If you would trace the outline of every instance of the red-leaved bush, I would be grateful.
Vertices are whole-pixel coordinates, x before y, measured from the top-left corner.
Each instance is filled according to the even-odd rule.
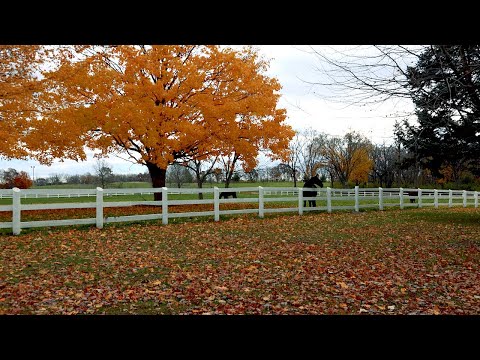
[[[23,171],[20,171],[17,176],[16,175],[13,179],[9,179],[5,182],[0,184],[0,188],[4,188],[9,189],[16,187],[22,189],[26,189],[30,188],[33,184],[33,182],[30,178],[27,172]]]

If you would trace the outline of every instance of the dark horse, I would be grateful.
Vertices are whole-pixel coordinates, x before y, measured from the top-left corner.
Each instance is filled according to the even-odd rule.
[[[219,196],[220,200],[222,198],[226,199],[230,197],[235,198],[237,198],[237,196],[236,192],[221,192]]]
[[[410,203],[415,203],[418,198],[418,191],[409,191],[407,192],[408,196],[412,197],[416,197],[414,198],[410,198]]]
[[[312,176],[311,179],[305,182],[303,187],[314,188],[316,184],[317,185],[322,188],[323,188],[323,183],[318,176]],[[311,191],[303,191],[303,196],[306,197],[313,197],[317,196],[317,192],[318,191],[315,190]],[[309,206],[312,207],[316,207],[316,200],[308,200],[309,202]],[[306,200],[304,200],[303,206],[306,207]]]

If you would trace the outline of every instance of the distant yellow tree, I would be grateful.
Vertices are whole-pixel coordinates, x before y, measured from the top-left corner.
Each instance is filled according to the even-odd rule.
[[[365,146],[355,150],[352,156],[352,166],[353,168],[348,179],[350,181],[355,182],[356,186],[363,182],[364,183],[368,181],[368,176],[373,168],[373,161],[371,158],[371,148],[366,143]]]
[[[349,132],[343,137],[334,137],[327,140],[322,150],[322,154],[325,158],[331,174],[335,175],[339,180],[343,186],[346,186],[348,181],[354,181],[357,185],[368,180],[368,175],[373,166],[373,162],[371,156],[372,145],[368,139],[355,132]]]
[[[42,115],[31,120],[25,145],[33,156],[41,162],[48,163],[57,158],[85,159],[85,147],[100,149],[103,155],[110,153],[122,154],[132,161],[147,166],[154,187],[165,187],[166,168],[175,162],[201,160],[235,151],[245,164],[252,164],[261,149],[268,149],[272,158],[286,158],[288,144],[294,133],[284,122],[286,114],[285,109],[277,109],[280,86],[278,81],[265,75],[268,65],[251,46],[238,51],[217,46],[176,45],[160,46],[123,46],[84,46],[66,47],[56,53],[55,62],[43,72],[42,91],[35,95],[35,105]],[[156,194],[155,199],[159,200],[162,194]]]

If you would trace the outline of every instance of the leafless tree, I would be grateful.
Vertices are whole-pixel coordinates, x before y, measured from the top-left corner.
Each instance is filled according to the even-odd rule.
[[[294,184],[294,187],[297,187],[297,182],[298,174],[301,170],[300,169],[300,165],[302,157],[302,153],[303,143],[301,136],[298,131],[291,141],[289,145],[289,157],[286,163],[283,163],[284,167],[284,170],[288,170],[289,174],[293,180]]]
[[[167,170],[166,179],[167,177],[167,182],[175,184],[179,189],[185,183],[191,183],[193,179],[192,175],[188,168],[184,165],[179,163],[173,163]]]
[[[112,169],[104,159],[97,159],[96,163],[94,165],[94,170],[97,177],[102,188],[106,188],[107,184],[112,181],[113,177],[113,173]]]
[[[395,174],[397,173],[399,165],[397,161],[398,156],[397,153],[397,149],[395,145],[386,145],[385,143],[380,145],[375,145],[372,150],[373,169],[372,173],[374,181],[379,183],[380,186],[383,187],[391,188],[395,179]]]
[[[203,188],[203,185],[208,178],[214,173],[214,167],[217,163],[218,157],[215,157],[209,160],[203,160],[193,159],[184,165],[192,171],[196,180],[198,188]],[[203,199],[203,193],[199,193],[199,199]]]
[[[299,168],[303,174],[304,180],[311,179],[309,178],[318,174],[320,168],[326,164],[325,159],[322,153],[323,148],[327,139],[327,135],[311,128],[309,128],[302,131],[300,134],[301,143],[299,163]]]
[[[54,174],[50,174],[47,178],[47,182],[52,185],[58,185],[63,183],[65,179],[66,175],[65,174],[57,173],[52,173]]]
[[[245,176],[247,177],[247,181],[254,182],[258,181],[259,177],[259,173],[258,169],[252,169],[251,171],[247,172],[245,172]]]
[[[235,151],[233,151],[233,152],[225,156],[221,156],[220,159],[225,177],[225,188],[228,188],[232,179],[233,176],[236,172],[240,170],[240,158],[241,154],[239,154]]]
[[[407,67],[412,66],[417,62],[421,53],[427,46],[420,45],[414,46],[391,45],[383,46],[376,45],[372,46],[359,46],[333,46],[311,47],[309,52],[316,58],[315,68],[320,76],[314,80],[303,80],[315,88],[324,87],[328,88],[328,95],[317,90],[316,94],[331,101],[337,101],[350,105],[376,105],[387,100],[412,99],[412,90],[408,83],[407,72]]]

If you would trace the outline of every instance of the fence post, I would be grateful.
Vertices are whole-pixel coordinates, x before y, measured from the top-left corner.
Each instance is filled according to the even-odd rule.
[[[299,215],[303,215],[303,188],[298,188],[298,209]]]
[[[167,225],[168,223],[168,188],[166,187],[162,187],[162,224]]]
[[[355,212],[359,212],[359,186],[355,186]]]
[[[467,191],[465,190],[463,190],[463,207],[467,207]]]
[[[331,188],[329,187],[327,187],[326,198],[327,196],[327,212],[330,213],[332,212],[332,207],[331,192]]]
[[[383,198],[383,188],[381,187],[379,187],[379,210],[383,210],[384,209]]]
[[[262,186],[259,186],[259,216],[260,218],[264,218],[264,190]]]
[[[96,190],[96,227],[99,229],[103,229],[103,224],[104,226],[103,219],[103,190],[101,187],[97,187]]]
[[[477,208],[478,206],[478,191],[475,191],[474,194],[474,207]]]
[[[12,189],[12,203],[13,207],[12,214],[12,229],[13,235],[19,235],[21,231],[21,191],[20,189],[16,187]]]
[[[449,190],[449,196],[448,203],[448,207],[452,207],[453,203],[453,192],[450,188]]]
[[[219,205],[219,188],[215,186],[214,189],[214,219],[215,221],[219,221],[219,215],[220,217],[219,210],[220,212]]]
[[[421,208],[422,208],[422,189],[418,188],[418,207]]]
[[[436,189],[434,189],[434,207],[437,208],[438,208],[438,190]]]
[[[399,196],[400,200],[399,201],[400,209],[404,209],[404,205],[403,192],[403,188],[399,188]]]

